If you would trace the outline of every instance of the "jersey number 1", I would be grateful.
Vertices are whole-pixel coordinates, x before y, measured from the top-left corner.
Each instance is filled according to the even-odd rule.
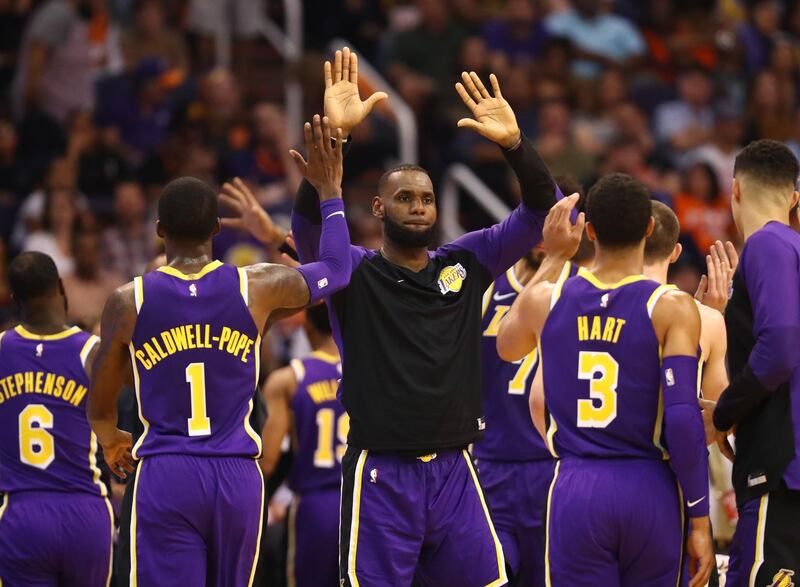
[[[190,363],[186,369],[186,380],[190,385],[191,411],[191,417],[187,419],[189,436],[206,436],[211,434],[211,426],[210,419],[207,415],[206,400],[205,374],[204,363]]]
[[[334,457],[334,429],[335,411],[329,407],[318,410],[316,419],[318,427],[318,444],[313,456],[314,466],[320,468],[332,468],[337,460],[341,463],[345,450],[345,446],[349,429],[349,417],[347,413],[342,414],[336,422],[336,436],[339,442]]]

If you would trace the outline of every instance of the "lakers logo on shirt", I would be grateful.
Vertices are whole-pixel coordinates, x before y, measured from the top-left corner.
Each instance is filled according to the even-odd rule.
[[[466,278],[466,269],[459,263],[455,264],[457,265],[444,267],[440,272],[438,282],[440,292],[444,295],[449,292],[458,293],[462,288],[464,279]]]
[[[769,587],[793,587],[796,585],[791,578],[795,575],[794,571],[785,569],[781,569],[779,572],[774,575],[772,582]]]

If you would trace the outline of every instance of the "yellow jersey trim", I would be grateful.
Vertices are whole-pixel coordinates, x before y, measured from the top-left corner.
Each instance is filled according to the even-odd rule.
[[[363,473],[368,451],[362,450],[357,462],[355,471],[354,480],[353,499],[349,549],[348,556],[348,576],[351,583],[351,587],[360,587],[356,572],[356,563],[360,510],[360,503]]]
[[[65,339],[82,331],[78,326],[74,326],[58,333],[45,335],[41,335],[33,333],[20,324],[15,327],[15,331],[22,337],[26,339],[43,341],[48,340],[58,340]]]
[[[760,501],[758,519],[757,531],[755,545],[755,551],[754,560],[749,577],[749,587],[755,587],[755,583],[758,573],[764,561],[764,541],[766,521],[768,509],[769,495],[768,493],[762,496]]]
[[[491,301],[495,286],[493,281],[483,294],[482,301],[482,308],[481,317],[484,317]]]
[[[248,408],[243,421],[244,428],[247,435],[255,442],[257,449],[257,454],[255,458],[260,458],[262,451],[262,445],[260,436],[255,431],[250,424],[249,418],[253,410],[253,399],[251,398],[248,403]],[[255,368],[255,389],[258,389],[259,376],[260,372],[260,362],[261,336],[258,335],[254,346]]]
[[[670,284],[664,284],[656,288],[648,299],[646,306],[647,308],[648,316],[652,318],[653,312],[657,303],[662,296],[670,291],[674,291],[678,290],[677,286]]]
[[[136,310],[137,314],[140,312],[141,307],[143,303],[144,296],[143,287],[143,280],[141,276],[134,277],[134,293]]]
[[[0,347],[1,349],[2,341],[2,340],[7,331],[3,331],[1,332],[0,333]]]
[[[130,579],[129,583],[130,587],[137,587],[138,583],[137,576],[137,560],[136,556],[137,528],[137,495],[139,482],[144,464],[144,459],[138,465],[134,479],[130,528],[130,558],[131,562]]]
[[[114,515],[112,506],[108,498],[104,496],[104,501],[109,514],[110,526],[109,558],[108,573],[106,583],[106,587],[110,587],[113,570],[113,555],[115,534]]]
[[[319,350],[311,352],[311,356],[318,359],[333,365],[336,365],[340,363],[340,358],[336,356],[329,353],[322,351]]]
[[[305,369],[303,364],[300,359],[292,359],[290,362],[290,367],[294,373],[296,381],[298,384],[302,382],[305,376]]]
[[[9,493],[5,493],[3,497],[2,505],[1,503],[0,506],[0,520],[1,520],[4,514],[7,509],[9,501]]]
[[[570,267],[570,263],[566,262],[552,292],[551,297],[550,310],[554,307],[560,297],[562,290],[564,282],[568,279],[569,275]]]
[[[194,281],[200,279],[200,278],[223,265],[222,261],[216,260],[209,263],[196,273],[190,274],[186,274],[175,268],[170,266],[163,266],[158,268],[157,271],[188,281]]]
[[[240,287],[240,292],[246,306],[248,306],[249,294],[248,288],[249,284],[247,274],[244,268],[236,268],[239,275]]]
[[[261,480],[261,495],[259,521],[257,539],[255,543],[255,548],[248,583],[248,587],[252,587],[254,580],[258,560],[258,556],[260,549],[263,526],[265,499],[265,488],[263,474],[257,460],[253,460]]]
[[[556,481],[559,473],[560,461],[557,461],[555,466],[554,473],[548,492],[545,528],[546,532],[545,539],[545,581],[546,587],[551,587],[550,566],[549,554],[550,552],[550,528],[552,504],[552,497]]]
[[[84,345],[80,353],[80,358],[82,366],[86,369],[86,362],[89,354],[94,347],[101,340],[95,335],[91,335]]]
[[[676,480],[678,498],[678,507],[681,517],[681,547],[678,555],[682,558],[685,552],[686,524],[683,492],[680,483]],[[678,566],[678,571],[676,581],[676,587],[680,587],[684,565],[682,564]]]
[[[514,268],[516,266],[512,266],[506,271],[506,275],[510,285],[517,293],[521,293],[523,291],[524,287],[520,281],[517,277]]]
[[[608,290],[616,289],[625,285],[648,279],[645,275],[634,275],[628,276],[614,283],[605,283],[600,280],[585,267],[580,267],[577,274],[599,289]]]
[[[287,587],[296,587],[296,574],[295,570],[296,562],[296,538],[297,512],[301,498],[297,493],[289,507],[288,524],[287,568]]]
[[[505,569],[505,562],[502,547],[497,535],[477,476],[467,451],[463,449],[462,454],[466,462],[476,488],[495,547],[499,574],[498,578],[484,587],[498,587],[502,585],[506,585],[508,581]]]
[[[98,445],[97,438],[94,432],[91,430],[90,435],[89,462],[89,466],[93,476],[93,483],[99,488],[101,497],[105,497],[109,494],[106,485],[100,480],[101,472],[97,465],[97,451]]]
[[[559,458],[554,445],[554,437],[558,428],[554,415],[550,412],[549,419],[550,420],[547,432],[546,443],[547,447],[553,458],[557,459]],[[540,337],[536,351],[538,354],[539,363],[537,369],[542,371],[542,377],[543,394],[544,392],[544,371],[543,362],[544,364],[543,348]]]
[[[138,458],[137,453],[138,450],[143,443],[149,430],[149,423],[143,414],[143,410],[140,393],[140,380],[133,343],[129,343],[129,350],[131,355],[133,378],[134,376],[134,388],[137,401],[139,418],[143,425],[144,429],[143,433],[132,449],[132,456],[135,460]]]

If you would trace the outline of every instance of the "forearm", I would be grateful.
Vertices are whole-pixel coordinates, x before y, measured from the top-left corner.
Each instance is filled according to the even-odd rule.
[[[544,281],[554,282],[557,281],[561,273],[564,269],[564,265],[568,262],[568,259],[558,256],[546,256],[542,261],[542,263],[529,283],[531,286]]]
[[[92,429],[96,436],[101,439],[106,438],[116,431],[118,422],[117,401],[118,393],[104,393],[93,387],[88,396],[86,410],[87,418]]]
[[[521,141],[517,147],[509,150],[502,150],[506,160],[516,175],[520,183],[523,204],[529,209],[547,212],[557,201],[563,197],[557,185],[553,179],[545,163],[534,147],[532,142],[522,134]]]
[[[352,259],[350,253],[350,238],[344,211],[344,205],[342,199],[331,199],[321,203],[320,210],[322,221],[322,226],[319,244],[319,261],[302,265],[298,269],[305,279],[309,287],[310,297],[309,303],[313,303],[329,296],[346,286],[349,282],[352,266]]]
[[[669,453],[671,466],[681,486],[684,498],[687,503],[690,517],[707,517],[709,510],[708,485],[708,461],[702,416],[698,406],[695,392],[698,362],[697,357],[689,356],[670,356],[664,358],[662,366],[662,387],[664,406],[664,436]]]
[[[733,378],[727,388],[719,397],[713,416],[714,425],[717,430],[726,431],[734,427],[748,414],[771,396],[771,391],[761,384],[748,364],[742,371]]]

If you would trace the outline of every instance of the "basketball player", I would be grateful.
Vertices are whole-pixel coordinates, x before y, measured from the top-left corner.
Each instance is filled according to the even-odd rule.
[[[700,358],[700,367],[702,371],[700,390],[704,399],[715,402],[728,384],[728,379],[725,362],[727,343],[724,319],[720,312],[702,304],[697,303],[701,321]],[[680,226],[677,216],[669,207],[659,201],[652,201],[652,211],[654,226],[653,231],[646,241],[644,255],[644,275],[661,284],[666,284],[669,266],[679,258],[683,248],[678,242]],[[707,438],[709,444],[714,443],[714,438]],[[713,265],[708,268],[713,272]]]
[[[409,586],[415,574],[427,585],[496,586],[507,584],[504,557],[466,446],[479,439],[484,426],[481,397],[480,322],[482,296],[488,285],[539,242],[546,213],[556,201],[557,188],[531,143],[521,136],[513,113],[492,75],[493,98],[475,74],[463,74],[458,91],[477,119],[463,119],[459,125],[471,127],[498,144],[521,181],[522,203],[500,224],[464,236],[431,252],[436,220],[436,201],[430,177],[419,167],[407,165],[390,170],[381,178],[371,209],[383,226],[384,245],[379,251],[355,247],[351,285],[328,299],[331,323],[344,361],[340,394],[351,423],[343,465],[340,552],[340,582],[348,587]],[[356,61],[347,50],[336,54],[335,67],[326,64],[326,115],[347,133],[362,120],[368,111],[358,97]],[[300,261],[315,260],[319,218],[314,190],[304,182],[296,199],[292,225]]]
[[[67,301],[55,264],[50,257],[38,252],[27,252],[16,257],[8,267],[8,277],[13,297],[21,312],[21,324],[0,334],[0,493],[4,494],[0,510],[0,584],[9,587],[57,585],[80,587],[108,586],[110,581],[114,520],[105,485],[96,464],[97,440],[86,419],[85,400],[89,384],[89,373],[98,338],[75,327],[67,326]]]
[[[507,565],[513,576],[512,585],[534,587],[544,585],[544,519],[547,495],[555,463],[542,438],[533,427],[528,405],[530,388],[537,364],[537,351],[514,363],[505,362],[497,356],[496,337],[500,322],[509,310],[515,298],[532,279],[544,280],[557,278],[564,265],[577,251],[582,237],[584,214],[580,214],[575,225],[570,222],[570,212],[580,197],[576,194],[558,202],[548,214],[543,231],[543,251],[532,251],[497,278],[484,293],[481,352],[483,379],[483,405],[486,422],[484,438],[474,446],[473,453],[490,506],[493,522],[502,545]],[[559,181],[562,191],[566,186]]]
[[[691,519],[687,545],[692,587],[705,585],[714,565],[708,510],[708,466],[702,422],[696,396],[700,316],[692,297],[643,277],[645,239],[654,229],[648,189],[628,175],[611,174],[598,181],[587,196],[587,235],[596,243],[593,273],[582,267],[572,279],[566,267],[555,284],[546,282],[525,289],[500,325],[497,342],[499,356],[511,362],[527,355],[538,344],[550,425],[547,444],[558,460],[548,500],[546,547],[546,584],[556,586],[672,586],[679,583],[682,571],[684,503]]]
[[[117,290],[108,301],[101,320],[102,339],[95,367],[87,411],[111,469],[121,475],[132,471],[132,459],[140,460],[136,473],[131,520],[131,586],[248,585],[252,583],[262,519],[263,483],[256,460],[261,450],[260,438],[248,425],[259,367],[260,335],[268,316],[278,308],[299,308],[346,285],[350,272],[349,239],[341,201],[342,147],[332,147],[329,124],[318,120],[304,129],[309,158],[298,166],[320,191],[323,222],[320,262],[293,269],[265,264],[238,269],[211,259],[211,239],[219,230],[216,196],[209,186],[193,178],[179,178],[166,186],[159,201],[158,234],[164,238],[168,264]],[[132,361],[140,415],[145,431],[131,451],[130,435],[116,428],[116,401],[122,381],[121,372]]]
[[[338,534],[341,467],[349,425],[348,417],[336,396],[341,372],[339,352],[333,339],[325,305],[320,304],[306,309],[305,331],[314,351],[305,358],[292,360],[289,366],[277,370],[270,375],[264,387],[268,418],[263,431],[263,468],[266,475],[272,474],[280,457],[282,440],[290,433],[292,441],[292,461],[289,473],[289,486],[295,495],[289,518],[289,557],[287,573],[289,587],[313,587],[338,584]]]
[[[798,161],[782,143],[762,139],[750,144],[739,153],[735,162],[732,198],[733,217],[745,243],[733,283],[733,294],[725,313],[728,336],[728,366],[732,381],[719,399],[714,415],[720,448],[728,457],[733,457],[727,438],[728,432],[736,426],[736,454],[733,463],[733,485],[736,493],[739,519],[731,546],[728,585],[733,587],[769,585],[792,585],[800,576],[800,438],[800,270],[800,235],[789,226],[789,212],[799,202],[796,188]]]

